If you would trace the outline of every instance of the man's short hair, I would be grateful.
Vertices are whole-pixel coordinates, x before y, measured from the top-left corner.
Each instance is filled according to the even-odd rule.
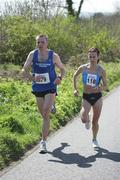
[[[48,41],[48,36],[44,34],[40,34],[36,36],[36,40],[39,38],[43,37],[47,40],[45,41]]]

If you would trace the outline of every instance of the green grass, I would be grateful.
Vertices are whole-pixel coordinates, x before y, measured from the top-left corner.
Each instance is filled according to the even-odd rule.
[[[8,78],[0,78],[0,169],[1,169],[10,164],[11,161],[15,161],[19,159],[23,156],[25,152],[38,143],[39,139],[41,136],[41,132],[42,120],[40,115],[37,109],[35,99],[31,92],[31,83],[26,83],[20,80]],[[65,125],[74,115],[80,111],[81,103],[82,87],[81,78],[78,83],[80,94],[78,98],[73,96],[73,82],[72,78],[75,71],[74,68],[67,68],[68,70],[67,74],[62,83],[58,88],[58,95],[56,98],[56,102],[57,112],[55,115],[51,114],[51,122],[50,133]],[[120,64],[110,63],[108,64],[103,64],[107,72],[108,86],[110,90],[119,85],[120,85]]]
[[[15,65],[11,63],[3,63],[5,64],[0,64],[0,71],[10,71],[12,72],[15,71],[13,72],[18,71],[20,70],[20,66],[19,65]]]

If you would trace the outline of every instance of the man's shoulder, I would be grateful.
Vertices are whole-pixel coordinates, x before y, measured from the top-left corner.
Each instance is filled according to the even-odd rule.
[[[29,56],[32,56],[33,55],[35,50],[33,50],[29,52]]]
[[[35,50],[30,51],[30,54],[33,54],[39,50],[37,49],[33,49]]]
[[[55,50],[49,49],[48,48],[48,52],[54,55],[57,54],[53,51]]]
[[[32,61],[34,57],[34,56],[38,51],[38,49],[33,49],[35,50],[30,51],[29,56]]]
[[[53,53],[53,58],[59,58],[59,56],[56,52],[52,51]]]

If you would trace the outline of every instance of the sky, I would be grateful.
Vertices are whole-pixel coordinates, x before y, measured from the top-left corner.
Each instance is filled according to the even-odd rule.
[[[104,13],[113,12],[116,10],[116,6],[119,6],[120,8],[120,1],[118,0],[84,0],[84,2],[82,8],[82,12],[92,12],[90,13],[100,12]],[[80,6],[79,5],[80,0],[73,0],[75,8],[76,10],[76,7]]]
[[[93,13],[100,12],[104,13],[115,12],[117,5],[120,9],[120,1],[118,0],[84,0],[84,2],[82,8],[82,13]],[[80,0],[73,0],[74,6],[74,7],[77,11],[79,4]],[[14,0],[0,0],[0,11],[3,3],[4,4],[5,1],[12,2],[16,1]],[[65,2],[65,0],[62,1]]]

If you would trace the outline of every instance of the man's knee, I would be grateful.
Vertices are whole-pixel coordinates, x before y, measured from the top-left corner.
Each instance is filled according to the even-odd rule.
[[[43,118],[44,119],[48,120],[50,115],[50,114],[49,110],[45,109],[44,110],[42,114]]]

